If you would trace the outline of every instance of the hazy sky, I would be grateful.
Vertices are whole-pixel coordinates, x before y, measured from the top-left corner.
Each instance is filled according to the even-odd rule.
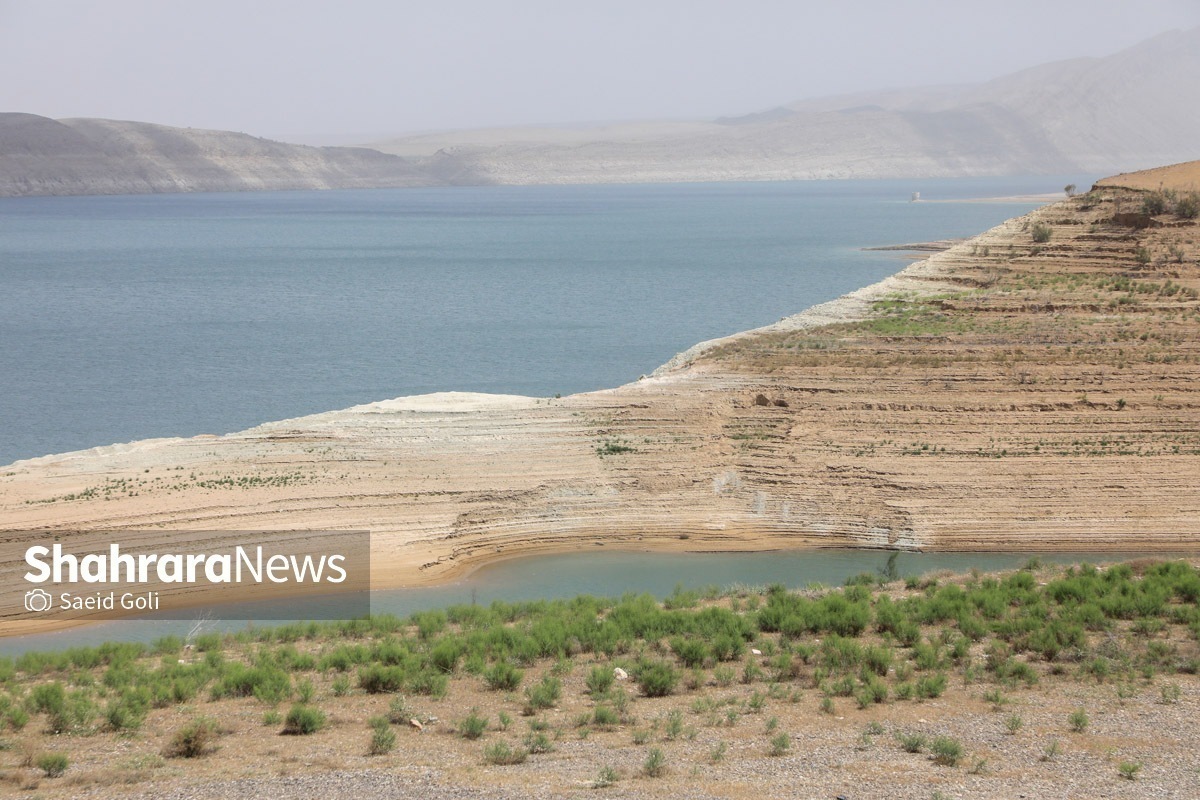
[[[981,81],[1039,63],[1070,57],[1107,55],[1165,30],[1200,26],[1200,0],[887,0],[883,2],[783,0],[545,0],[344,0],[338,3],[306,0],[86,0],[0,0],[0,110],[30,112],[53,117],[92,116],[244,131],[265,137],[292,134],[369,134],[496,125],[652,118],[701,118],[750,112],[806,97],[887,87]]]

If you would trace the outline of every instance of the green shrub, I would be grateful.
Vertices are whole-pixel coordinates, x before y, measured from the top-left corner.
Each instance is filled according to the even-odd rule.
[[[606,728],[614,727],[620,723],[620,716],[615,710],[607,706],[598,705],[594,709],[591,718],[592,723],[599,727]]]
[[[296,694],[298,702],[306,705],[312,702],[315,695],[315,688],[311,680],[306,679],[296,684]]]
[[[946,736],[939,736],[934,739],[930,747],[932,756],[935,763],[945,766],[957,766],[963,754],[963,747],[958,741]]]
[[[600,770],[596,780],[592,783],[592,787],[597,789],[610,787],[618,781],[619,776],[616,770],[610,766],[605,766]]]
[[[526,688],[525,692],[527,700],[525,707],[526,714],[530,715],[540,709],[551,708],[555,706],[561,695],[561,681],[555,677],[547,675],[537,684]]]
[[[500,662],[487,669],[484,673],[484,680],[489,689],[499,691],[515,691],[523,680],[523,672],[507,662]]]
[[[281,733],[285,735],[309,735],[318,731],[326,724],[326,715],[318,708],[297,703],[289,710]]]
[[[469,715],[456,724],[456,730],[463,739],[474,740],[483,736],[487,727],[488,719],[477,714],[475,709],[472,709]]]
[[[907,733],[898,731],[895,735],[897,740],[905,751],[911,753],[920,753],[926,746],[927,740],[924,735],[917,733]]]
[[[695,667],[702,666],[704,662],[709,656],[709,649],[703,641],[689,637],[677,637],[671,640],[671,647],[673,651],[683,664],[688,667]]]
[[[407,700],[402,696],[397,696],[392,699],[389,706],[387,717],[390,722],[394,724],[404,724],[408,723],[412,716],[410,711],[407,706]]]
[[[1079,708],[1070,714],[1068,718],[1068,723],[1071,730],[1077,733],[1082,733],[1087,727],[1090,721],[1085,709]]]
[[[782,732],[771,738],[771,743],[770,756],[781,756],[787,753],[790,747],[790,736],[786,733]]]
[[[395,731],[391,727],[388,718],[381,716],[370,717],[368,721],[372,734],[368,753],[373,756],[389,754],[395,747],[397,739]]]
[[[459,660],[464,653],[465,647],[462,641],[456,638],[445,638],[438,641],[431,651],[429,657],[431,665],[440,672],[448,675],[455,672]]]
[[[614,676],[612,668],[602,665],[594,665],[588,673],[586,680],[586,685],[589,693],[594,697],[602,695],[608,692],[614,681]]]
[[[35,686],[30,693],[28,701],[30,709],[36,713],[53,713],[61,711],[65,704],[65,688],[59,681]]]
[[[392,693],[400,691],[405,685],[407,678],[406,671],[401,667],[374,664],[360,669],[358,676],[359,686],[369,694]]]
[[[638,666],[636,673],[636,680],[643,693],[648,697],[660,697],[667,696],[673,693],[680,679],[680,673],[668,663],[664,661],[644,662]]]
[[[448,690],[449,675],[433,669],[424,669],[412,676],[408,683],[408,689],[414,693],[437,698],[444,697]]]
[[[939,698],[946,688],[948,680],[945,673],[938,673],[934,675],[922,676],[917,682],[916,690],[919,697],[926,698]]]
[[[66,696],[61,707],[49,713],[47,729],[49,733],[57,734],[88,729],[98,714],[98,706],[88,693],[82,690],[70,692]]]
[[[526,736],[524,743],[528,752],[532,754],[540,754],[552,752],[554,748],[549,738],[545,733],[539,732],[532,732]]]
[[[136,731],[142,724],[148,711],[149,699],[141,695],[128,694],[118,698],[111,698],[106,705],[104,713],[105,724],[108,729],[117,733]]]
[[[19,731],[25,727],[29,720],[29,715],[24,709],[19,706],[13,706],[4,713],[4,720],[11,729]]]
[[[1032,237],[1034,242],[1041,244],[1047,243],[1050,239],[1052,234],[1052,229],[1046,224],[1040,222],[1034,224],[1032,228]]]
[[[1122,762],[1118,768],[1119,773],[1121,777],[1131,781],[1136,779],[1137,773],[1141,770],[1142,766],[1139,762]]]
[[[191,721],[175,732],[163,751],[163,755],[173,758],[193,758],[206,755],[216,750],[216,741],[219,735],[219,727],[214,719],[201,717]]]
[[[1180,197],[1176,204],[1175,211],[1177,215],[1186,219],[1196,219],[1200,214],[1200,196],[1195,193],[1191,193]]]
[[[278,703],[288,698],[291,693],[291,677],[287,672],[277,666],[269,665],[250,667],[237,663],[225,664],[223,674],[212,688],[211,695],[214,700],[230,697],[234,698],[252,696],[268,704]]]
[[[875,675],[868,675],[854,695],[860,708],[866,708],[871,705],[886,702],[888,697],[888,688],[883,679]]]
[[[499,741],[485,747],[484,752],[485,763],[493,765],[511,765],[523,763],[527,759],[528,751],[520,748],[514,748],[504,741]]]
[[[42,770],[46,777],[53,778],[61,776],[66,770],[68,766],[68,757],[61,753],[48,752],[40,754],[36,757],[35,764],[38,769]]]
[[[651,777],[660,777],[666,772],[666,758],[663,752],[660,748],[652,748],[649,752],[643,764],[643,771],[646,776]]]

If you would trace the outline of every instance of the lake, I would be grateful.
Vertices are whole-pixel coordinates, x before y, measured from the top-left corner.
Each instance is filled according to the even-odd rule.
[[[699,341],[762,325],[878,280],[905,265],[895,253],[862,251],[863,246],[970,236],[1035,207],[1028,203],[909,203],[913,190],[926,199],[957,199],[1058,191],[1067,182],[1090,185],[1086,175],[1028,178],[547,187],[502,187],[0,199],[0,462],[151,437],[231,432],[261,423],[405,395],[454,390],[550,396],[611,387],[634,380]]]

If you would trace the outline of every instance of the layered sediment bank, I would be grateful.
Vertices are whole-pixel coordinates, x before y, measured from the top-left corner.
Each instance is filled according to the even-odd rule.
[[[146,441],[22,461],[0,470],[0,528],[12,532],[33,529],[249,530],[309,528],[372,530],[375,586],[410,586],[443,580],[491,559],[555,550],[607,547],[721,551],[831,546],[981,550],[1181,550],[1200,544],[1200,231],[1183,194],[1171,195],[1161,213],[1144,213],[1146,191],[1107,183],[1082,196],[1039,209],[914,264],[888,279],[770,326],[697,345],[643,380],[616,389],[555,399],[449,393],[388,401],[273,423],[229,435]]]

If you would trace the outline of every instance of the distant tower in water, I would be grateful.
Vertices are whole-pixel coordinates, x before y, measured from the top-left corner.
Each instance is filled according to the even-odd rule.
[[[920,201],[920,191],[916,191],[912,193],[910,202],[916,202]]]

